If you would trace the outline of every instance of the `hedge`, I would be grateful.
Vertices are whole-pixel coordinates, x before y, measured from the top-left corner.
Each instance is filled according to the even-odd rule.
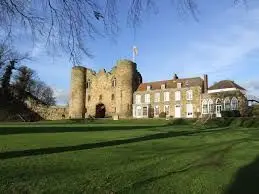
[[[240,117],[241,116],[240,111],[236,110],[232,110],[230,111],[221,111],[221,116],[225,118],[228,117]]]

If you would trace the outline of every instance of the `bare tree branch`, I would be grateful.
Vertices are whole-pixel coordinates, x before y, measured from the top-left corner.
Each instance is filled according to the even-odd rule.
[[[117,34],[119,29],[118,20],[119,11],[118,7],[122,1],[114,0],[105,0],[97,2],[96,0],[0,0],[0,33],[3,31],[6,37],[13,37],[22,30],[30,30],[30,32],[34,41],[38,39],[45,41],[47,46],[51,46],[57,50],[63,49],[62,50],[69,53],[71,61],[75,64],[79,62],[82,54],[90,57],[92,56],[87,48],[88,39],[93,39],[97,36],[103,36],[105,35],[112,36]],[[130,0],[129,3],[127,23],[134,28],[138,27],[142,23],[143,14],[148,11],[152,10],[157,12],[156,5],[157,1],[153,0]],[[174,2],[176,10],[183,13],[190,13],[194,19],[198,21],[198,8],[196,0],[170,0]],[[242,2],[246,4],[246,0],[231,0],[236,4]]]

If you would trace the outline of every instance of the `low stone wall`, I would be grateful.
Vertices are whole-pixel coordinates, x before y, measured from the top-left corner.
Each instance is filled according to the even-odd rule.
[[[33,111],[35,112],[44,119],[47,120],[57,120],[68,119],[68,107],[66,106],[48,106],[41,104],[38,103],[31,100],[27,100],[26,103],[28,107],[29,108]]]

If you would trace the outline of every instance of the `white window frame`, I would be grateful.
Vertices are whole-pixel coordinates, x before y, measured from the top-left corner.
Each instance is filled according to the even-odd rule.
[[[180,91],[176,91],[175,94],[175,101],[180,101],[181,99],[181,92]]]
[[[138,93],[135,97],[135,104],[141,104],[141,95],[139,94]]]
[[[144,117],[148,117],[148,107],[147,106],[143,106],[142,109],[142,116]],[[144,113],[144,109],[146,109],[146,116]]]
[[[223,110],[222,101],[222,100],[218,98],[216,101],[216,106],[215,110],[216,114],[216,117],[221,117],[221,111]]]
[[[182,83],[177,83],[177,88],[180,89],[182,88]]]
[[[224,100],[224,110],[226,111],[230,111],[231,109],[231,102],[229,98],[230,97],[226,97]],[[229,109],[226,109],[226,104],[229,104]]]
[[[193,98],[193,91],[192,90],[188,90],[187,92],[186,90],[186,99],[188,100],[192,100]]]
[[[165,102],[169,102],[170,100],[170,92],[166,91],[168,92],[164,92],[164,100]]]
[[[235,97],[234,96],[231,100],[231,110],[238,110],[239,103],[237,98]],[[234,107],[233,102],[236,101],[236,107]]]
[[[209,99],[208,102],[208,112],[209,114],[213,114],[215,112],[214,109],[214,103],[212,99]]]
[[[193,104],[189,103],[187,104],[186,105],[186,113],[187,115],[186,114],[187,118],[193,118]],[[188,112],[188,106],[190,106],[190,104],[192,108],[192,112]],[[192,114],[189,114],[190,113]]]
[[[159,94],[158,92],[154,94],[154,102],[160,102],[160,92]]]
[[[202,114],[208,114],[209,113],[208,110],[209,112],[208,107],[208,101],[209,100],[205,99],[202,101]],[[206,105],[206,109],[205,107]]]
[[[141,117],[143,116],[142,107],[141,106],[137,106],[136,109],[136,117],[140,118]]]
[[[150,103],[150,94],[145,94],[145,103]]]
[[[175,107],[175,111],[174,109],[175,113],[174,111],[174,117],[177,118],[181,118],[181,113],[182,115],[181,111],[182,112],[181,108],[182,110],[181,104],[176,104]],[[176,115],[176,110],[179,110],[180,111],[180,115]]]

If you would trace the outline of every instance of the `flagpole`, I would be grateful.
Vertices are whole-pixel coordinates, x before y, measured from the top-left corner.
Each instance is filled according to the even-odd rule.
[[[132,57],[133,61],[134,63],[135,61],[135,52],[134,48],[135,50],[134,45],[132,49],[133,59]]]
[[[133,46],[132,50],[133,54],[132,52],[133,60],[134,64],[136,61],[136,57],[138,54],[138,48],[135,46]]]

